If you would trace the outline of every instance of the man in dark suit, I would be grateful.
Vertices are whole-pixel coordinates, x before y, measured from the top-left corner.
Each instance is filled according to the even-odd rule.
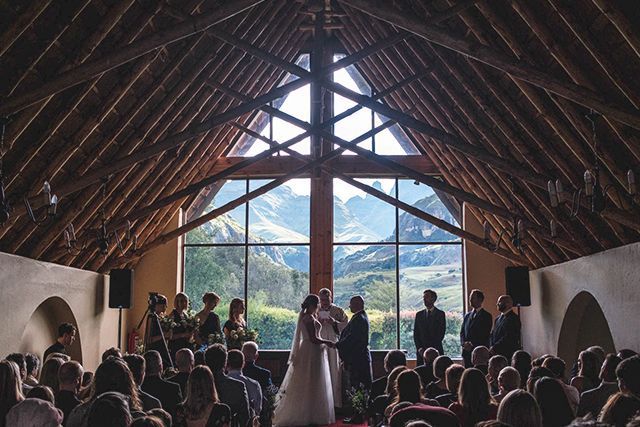
[[[342,332],[336,346],[345,369],[348,371],[351,386],[358,387],[361,383],[366,389],[370,389],[372,382],[371,358],[369,350],[369,321],[366,313],[364,310],[364,299],[358,295],[351,298],[349,307],[353,315],[345,328]]]
[[[619,390],[615,371],[618,365],[621,361],[619,357],[613,354],[606,355],[606,357],[601,369],[599,377],[602,381],[598,387],[584,392],[580,395],[580,399],[578,408],[577,415],[581,417],[590,413],[595,417],[598,415],[611,395],[616,394]]]
[[[471,356],[474,348],[478,346],[489,346],[492,323],[492,318],[491,314],[483,309],[482,306],[484,299],[484,295],[482,291],[475,289],[470,292],[469,301],[472,310],[465,314],[461,328],[460,334],[460,338],[462,349],[462,354],[464,361],[465,367],[468,368],[472,366]]]
[[[205,358],[206,364],[211,370],[214,377],[214,381],[220,402],[229,406],[232,414],[236,417],[239,426],[246,426],[249,421],[250,414],[249,409],[249,400],[246,388],[243,382],[228,376],[223,372],[227,364],[227,352],[224,346],[220,344],[214,344],[207,349],[205,353]]]
[[[145,378],[146,363],[143,356],[136,354],[130,354],[121,358],[127,365],[131,372],[137,388],[138,388],[138,395],[142,405],[142,410],[146,412],[152,409],[158,408],[162,408],[161,401],[148,393],[144,392],[141,388]]]
[[[507,360],[511,360],[513,353],[521,348],[520,340],[521,324],[519,317],[513,311],[513,301],[510,295],[503,295],[498,298],[497,307],[501,314],[496,318],[490,341],[490,352],[494,355],[503,355]]]
[[[418,366],[423,364],[423,353],[427,348],[432,347],[439,351],[439,355],[444,355],[442,342],[445,334],[446,325],[444,312],[434,306],[437,296],[436,292],[430,289],[426,289],[423,294],[423,299],[426,309],[416,312],[413,335],[415,345],[417,350],[416,355],[416,363]]]
[[[190,349],[184,348],[177,351],[175,357],[175,363],[178,373],[167,380],[176,383],[180,386],[183,397],[186,397],[187,391],[187,384],[189,376],[195,365],[193,352]]]
[[[162,358],[159,352],[154,350],[145,352],[144,356],[146,367],[144,380],[140,388],[145,392],[156,398],[161,402],[162,408],[168,412],[174,417],[176,412],[177,405],[183,401],[182,397],[181,390],[179,385],[165,380],[161,377],[163,370]]]
[[[440,355],[438,351],[434,347],[429,347],[424,351],[423,356],[423,364],[415,367],[414,371],[418,373],[425,388],[432,382],[437,380],[433,373],[433,365],[436,358]]]
[[[259,356],[259,352],[258,345],[254,342],[245,342],[242,347],[242,352],[245,358],[245,364],[242,370],[243,375],[255,380],[261,385],[263,396],[273,384],[270,371],[260,366],[256,365],[256,361]]]

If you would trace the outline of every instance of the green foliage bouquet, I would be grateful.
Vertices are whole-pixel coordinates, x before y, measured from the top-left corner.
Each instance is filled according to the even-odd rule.
[[[189,310],[185,312],[185,318],[181,320],[179,324],[175,324],[175,326],[180,326],[184,328],[185,332],[193,332],[199,328],[200,321],[196,314],[195,310]]]
[[[214,334],[209,334],[207,338],[207,344],[208,346],[216,344],[226,344],[225,338],[223,334],[219,333],[212,333]]]
[[[250,341],[257,342],[258,334],[257,330],[246,329],[241,327],[237,329],[230,331],[228,339],[228,346],[231,348],[241,348],[244,343]]]
[[[369,393],[367,389],[362,385],[358,387],[353,387],[347,391],[347,395],[349,399],[354,412],[358,416],[363,416],[366,412],[368,404],[369,398]]]
[[[162,329],[162,330],[165,334],[172,331],[177,325],[177,323],[173,320],[173,316],[161,316],[163,317],[158,317],[159,322]]]

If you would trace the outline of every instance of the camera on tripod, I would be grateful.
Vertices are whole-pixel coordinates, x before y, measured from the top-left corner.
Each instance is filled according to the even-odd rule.
[[[165,297],[156,292],[149,292],[148,303],[150,312],[155,312],[156,305],[161,304],[166,304],[167,302]]]

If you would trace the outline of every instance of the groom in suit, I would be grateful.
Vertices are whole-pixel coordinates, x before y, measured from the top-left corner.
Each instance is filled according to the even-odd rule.
[[[336,346],[345,369],[348,371],[351,386],[356,387],[362,384],[366,389],[370,389],[372,382],[371,358],[369,350],[369,321],[366,313],[364,310],[364,301],[362,297],[358,295],[352,297],[350,301],[349,307],[353,315],[347,325],[342,332]]]
[[[443,345],[442,342],[445,335],[446,322],[445,319],[445,313],[434,306],[437,296],[436,292],[430,289],[423,291],[423,301],[426,308],[416,313],[413,336],[415,345],[417,350],[416,361],[417,366],[423,365],[423,359],[422,355],[427,348],[432,347],[436,349],[440,355],[444,355]]]

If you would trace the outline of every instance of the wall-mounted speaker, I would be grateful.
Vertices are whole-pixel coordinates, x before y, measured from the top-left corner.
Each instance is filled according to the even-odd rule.
[[[517,266],[515,267],[507,267],[505,270],[506,294],[510,295],[513,300],[514,306],[531,306],[531,304],[529,274],[529,268],[525,266]]]
[[[133,291],[134,271],[131,269],[114,269],[110,271],[109,296],[109,308],[133,308]]]

